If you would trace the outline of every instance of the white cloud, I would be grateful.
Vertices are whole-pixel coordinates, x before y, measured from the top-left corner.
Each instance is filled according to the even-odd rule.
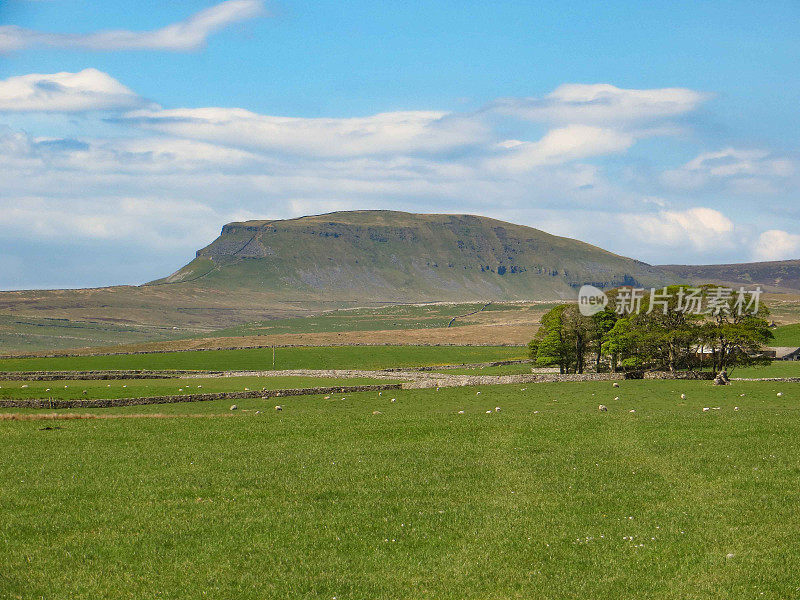
[[[800,235],[794,234],[781,230],[770,230],[762,233],[756,242],[753,251],[755,260],[764,261],[769,261],[795,259],[800,259]]]
[[[105,241],[134,241],[167,250],[197,243],[196,239],[209,239],[219,230],[219,218],[226,218],[231,216],[198,202],[147,197],[98,198],[70,198],[58,199],[38,197],[16,197],[0,201],[3,218],[1,233],[7,235],[13,231],[18,237],[29,240],[50,240],[59,238],[66,230],[79,239]]]
[[[694,207],[683,211],[663,210],[655,214],[623,214],[620,218],[628,234],[641,242],[655,246],[670,247],[685,253],[686,246],[695,251],[704,252],[726,250],[734,245],[734,223],[719,211],[705,207]]]
[[[747,150],[732,148],[726,148],[719,151],[703,153],[680,167],[663,173],[661,179],[666,186],[680,190],[696,190],[708,187],[723,188],[734,193],[751,194],[776,193],[780,185],[795,174],[797,170],[795,162],[787,158],[775,156],[763,150]]]
[[[533,121],[564,123],[598,124],[607,126],[611,123],[627,123],[675,117],[691,112],[710,96],[706,94],[685,88],[640,89],[622,89],[609,84],[563,84],[543,98],[515,98],[501,99],[490,105],[489,109],[498,113]]]
[[[9,112],[70,112],[117,109],[124,110],[140,107],[146,103],[137,94],[104,72],[90,68],[76,73],[64,72],[52,74],[34,74],[12,77],[0,81],[0,111]]]
[[[570,125],[565,127],[550,130],[537,142],[525,142],[510,140],[500,144],[501,154],[487,161],[488,168],[515,172],[522,172],[545,164],[558,164],[585,158],[618,153],[628,149],[635,141],[631,135],[612,129],[583,125]]]
[[[197,140],[270,152],[278,152],[322,157],[441,152],[477,143],[487,137],[487,129],[479,120],[463,118],[446,113],[433,111],[415,111],[383,113],[365,117],[336,119],[332,118],[301,118],[270,116],[236,108],[196,108],[198,109],[143,110],[130,112],[122,117],[122,121],[144,129]]]
[[[153,31],[138,32],[123,30],[115,30],[84,34],[46,33],[14,26],[0,26],[0,53],[35,47],[50,47],[92,50],[159,50],[186,51],[196,49],[202,46],[210,35],[234,23],[245,21],[264,14],[264,0],[227,0],[216,5],[201,11],[184,20]]]

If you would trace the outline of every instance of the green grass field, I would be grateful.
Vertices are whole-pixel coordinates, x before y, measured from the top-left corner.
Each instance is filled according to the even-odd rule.
[[[773,330],[774,339],[769,343],[771,346],[786,347],[794,346],[796,347],[800,347],[800,324],[793,324],[779,327]]]
[[[718,388],[704,382],[631,381],[614,390],[609,383],[553,384],[391,392],[392,398],[364,392],[325,400],[320,396],[283,398],[284,411],[229,413],[229,401],[87,410],[98,415],[204,413],[209,417],[49,421],[0,421],[4,457],[0,469],[0,598],[335,598],[339,599],[658,598],[798,598],[800,471],[800,385],[746,382]],[[265,408],[265,400],[241,400],[241,409]],[[596,410],[600,402],[610,406],[606,414]]]
[[[332,347],[299,347],[277,348],[275,354],[275,369],[377,369],[397,367],[484,362],[510,359],[525,358],[527,349],[519,347],[485,346],[481,347],[459,346],[336,346]],[[145,369],[162,370],[166,369],[213,370],[272,370],[273,350],[268,349],[243,349],[100,356],[8,359],[0,360],[0,371]]]
[[[142,397],[227,392],[268,389],[268,390],[375,384],[388,383],[384,380],[361,378],[342,379],[301,377],[226,377],[220,378],[177,379],[139,379],[104,381],[80,380],[38,381],[0,381],[0,399],[97,399]]]

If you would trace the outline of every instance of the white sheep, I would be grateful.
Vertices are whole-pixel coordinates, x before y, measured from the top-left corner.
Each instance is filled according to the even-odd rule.
[[[235,405],[231,405],[230,410],[230,411],[234,411],[238,409],[238,406],[234,404]]]
[[[709,407],[703,407],[702,410],[704,412],[708,412],[710,410]]]
[[[458,414],[465,414],[465,411],[464,410],[460,410],[459,412],[458,410]]]
[[[619,383],[615,382],[611,385],[613,386],[611,387],[618,388],[620,387]]]
[[[784,395],[780,392],[778,392],[777,395],[777,397],[781,397]]]
[[[276,405],[274,408],[275,411],[282,411],[283,409],[284,408],[280,405]]]
[[[686,398],[686,394],[684,393],[682,393],[680,397],[683,400],[687,399]]]
[[[494,408],[495,412],[501,412],[501,407],[498,406]]]
[[[602,412],[607,412],[607,410],[608,410],[606,406],[602,404],[601,403],[598,407],[598,410]]]

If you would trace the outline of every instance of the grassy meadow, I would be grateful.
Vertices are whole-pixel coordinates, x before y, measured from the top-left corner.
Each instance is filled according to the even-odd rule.
[[[770,343],[771,346],[785,347],[789,347],[793,346],[800,347],[800,324],[792,324],[778,327],[773,331],[774,339]]]
[[[526,348],[497,346],[336,346],[332,347],[280,347],[275,350],[275,369],[366,369],[370,370],[398,367],[485,362],[522,358],[526,358]],[[269,347],[251,349],[217,350],[98,356],[80,356],[0,359],[0,371],[145,369],[158,370],[273,370],[273,350]]]
[[[264,389],[268,390],[360,385],[388,383],[386,380],[363,378],[319,378],[286,376],[282,377],[226,377],[222,378],[162,379],[83,380],[33,381],[0,381],[0,399],[63,399],[67,400],[94,399],[107,399],[228,392],[238,392]]]
[[[282,399],[284,411],[253,412],[269,404],[257,399],[236,402],[245,412],[230,413],[228,401],[86,410],[88,414],[172,416],[60,421],[0,421],[4,457],[0,471],[0,598],[332,598],[343,599],[654,598],[790,598],[799,596],[796,507],[800,499],[800,385],[749,382],[714,388],[706,382],[630,381],[615,389],[608,383],[551,384],[417,390]]]

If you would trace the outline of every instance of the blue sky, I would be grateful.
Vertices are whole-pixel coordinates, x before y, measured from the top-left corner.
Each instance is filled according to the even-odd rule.
[[[0,289],[139,283],[175,271],[232,219],[289,217],[341,209],[376,208],[485,214],[577,238],[653,263],[699,263],[800,258],[800,155],[800,79],[796,75],[800,49],[800,5],[796,2],[545,3],[529,2],[262,2],[255,0],[156,2],[151,1],[9,0],[0,3],[0,215]]]

